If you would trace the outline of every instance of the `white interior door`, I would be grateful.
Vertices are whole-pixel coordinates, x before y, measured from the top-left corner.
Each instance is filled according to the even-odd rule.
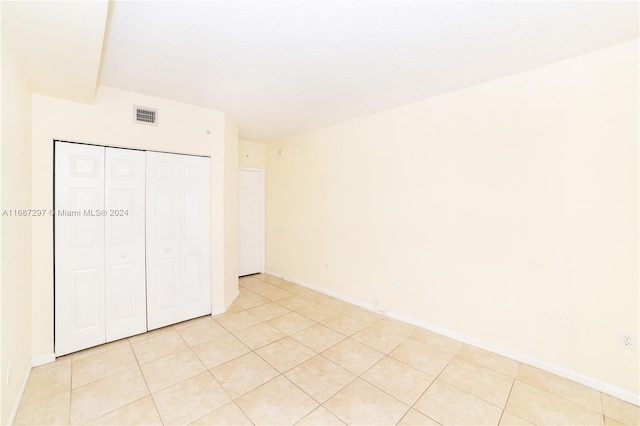
[[[210,243],[209,158],[204,158],[163,153],[147,152],[147,230],[146,234],[147,250],[147,322],[150,330],[206,314],[211,312]]]
[[[100,344],[105,342],[104,285],[104,216],[96,214],[104,208],[104,171],[105,147],[56,142],[55,149],[55,208],[57,212],[55,221],[55,351],[58,356]]]
[[[238,200],[239,218],[238,225],[239,231],[238,254],[239,272],[240,276],[264,272],[264,208],[264,170],[239,169],[239,196]]]
[[[183,211],[181,229],[181,259],[183,274],[182,278],[183,286],[183,320],[193,318],[211,313],[210,226],[210,159],[204,157],[186,156],[178,156],[181,162],[182,182],[182,205]]]
[[[142,333],[147,330],[145,259],[145,153],[140,151],[112,148],[106,148],[105,173],[105,209],[107,213],[105,220],[105,291],[106,337],[107,342]]]
[[[180,228],[180,165],[171,154],[146,152],[146,203],[147,219],[146,223],[147,283],[147,323],[150,330],[181,321],[181,302],[180,279],[181,275]]]

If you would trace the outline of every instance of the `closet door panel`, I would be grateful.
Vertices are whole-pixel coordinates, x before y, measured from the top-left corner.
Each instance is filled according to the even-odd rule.
[[[147,325],[150,330],[183,321],[182,306],[181,278],[182,274],[180,242],[181,206],[181,165],[172,154],[146,152],[146,206],[147,210],[146,221],[147,271]]]
[[[145,153],[141,151],[107,148],[105,167],[105,209],[107,214],[105,218],[105,286],[106,338],[107,342],[138,334],[146,331],[145,228]]]
[[[105,149],[102,147],[56,142],[55,149],[55,208],[57,213],[54,219],[55,249],[55,351],[58,356],[100,344],[105,342],[104,287],[104,217],[98,213],[104,209],[104,163]]]
[[[193,318],[211,313],[211,283],[210,260],[210,159],[204,157],[180,156],[182,164],[182,205],[184,213],[182,226],[181,241],[183,273],[183,293],[184,319]]]

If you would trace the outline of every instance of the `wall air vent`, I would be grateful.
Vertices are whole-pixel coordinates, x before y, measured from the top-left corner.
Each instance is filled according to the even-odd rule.
[[[158,110],[156,109],[138,106],[134,106],[134,122],[144,124],[157,126],[158,114]]]

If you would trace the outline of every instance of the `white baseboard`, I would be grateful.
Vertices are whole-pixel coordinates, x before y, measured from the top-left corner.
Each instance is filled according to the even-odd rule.
[[[13,425],[21,402],[29,379],[32,367],[30,365],[25,374],[21,386],[15,401],[10,415],[8,421],[8,425]]]
[[[239,289],[231,299],[229,303],[224,306],[217,308],[213,309],[211,314],[212,316],[219,315],[227,311],[231,305],[236,299],[239,295]]]
[[[214,316],[219,315],[225,312],[226,310],[225,306],[213,309],[212,310],[211,316]]]
[[[264,271],[270,275],[275,276],[346,302],[368,309],[387,316],[437,333],[469,345],[474,346],[535,367],[567,379],[584,385],[636,405],[640,405],[640,395],[621,389],[601,381],[535,358],[528,355],[501,348],[497,348],[482,341],[452,330],[417,319],[393,312],[381,310],[376,306],[313,285],[284,275],[273,271]]]
[[[47,364],[55,361],[56,357],[54,353],[53,353],[41,356],[32,359],[31,363],[31,367],[35,367]]]
[[[484,342],[462,334],[424,321],[411,318],[395,313],[390,312],[386,314],[393,318],[434,332],[456,340],[503,356],[540,369],[600,391],[639,406],[640,396],[613,386],[595,379],[538,359],[530,356],[509,350],[488,345]]]
[[[233,296],[230,300],[228,304],[225,306],[225,310],[227,310],[235,301],[239,295],[239,288],[238,288]]]
[[[265,274],[271,275],[288,281],[335,298],[354,305],[370,310],[374,311],[378,313],[386,314],[386,312],[380,310],[375,306],[371,304],[366,303],[359,300],[348,297],[336,292],[322,288],[316,286],[308,283],[303,282],[299,280],[289,277],[283,275],[272,271],[265,271]]]
[[[10,426],[14,422],[28,382],[29,377],[33,367],[35,367],[50,363],[56,360],[55,354],[50,354],[44,355],[32,359],[30,365],[25,374],[18,394],[9,418],[8,423]]]

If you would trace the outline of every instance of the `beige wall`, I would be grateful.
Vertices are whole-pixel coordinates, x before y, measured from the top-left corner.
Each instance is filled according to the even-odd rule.
[[[235,299],[239,293],[238,282],[238,172],[237,167],[239,143],[238,142],[238,136],[239,132],[238,127],[227,118],[225,125],[225,141],[234,141],[234,143],[225,143],[225,153],[224,158],[225,164],[230,165],[225,169],[224,184],[224,236],[225,262],[227,266],[224,271],[225,285],[225,295],[224,299],[225,307],[228,307]]]
[[[441,332],[552,370],[637,403],[639,370],[638,353],[618,346],[621,331],[638,338],[638,40],[391,110],[292,137],[267,145],[267,270],[373,306],[375,298],[381,308]]]
[[[0,315],[1,331],[0,364],[1,372],[0,392],[1,396],[0,417],[0,424],[6,424],[15,413],[18,398],[28,373],[31,360],[30,353],[31,301],[31,218],[2,216],[1,235]],[[20,68],[3,40],[2,47],[2,112],[1,133],[2,143],[0,151],[1,167],[0,213],[7,209],[29,209],[31,205],[31,154],[30,135],[31,97],[29,88]]]
[[[263,143],[259,143],[246,140],[240,140],[238,147],[238,162],[240,167],[263,169],[266,169],[266,155],[267,145]]]
[[[2,37],[6,39],[14,52],[30,84],[32,92],[88,103],[93,102],[101,64],[104,42],[105,28],[109,11],[109,0],[93,0],[89,1],[49,1],[36,3],[21,1],[2,1],[2,8],[5,19],[2,26]]]
[[[214,311],[222,311],[228,298],[227,293],[237,286],[237,277],[230,272],[237,270],[236,252],[232,243],[236,237],[225,215],[237,208],[233,203],[236,190],[230,195],[225,192],[229,190],[222,180],[233,180],[237,173],[237,130],[222,112],[106,87],[99,87],[94,105],[90,105],[37,95],[33,96],[32,162],[33,168],[33,205],[47,209],[52,207],[53,140],[57,139],[120,147],[126,147],[211,156],[211,183],[212,307]],[[38,243],[33,245],[33,298],[32,357],[37,357],[53,353],[53,233],[52,218],[34,221],[33,240]],[[159,109],[159,123],[157,127],[133,123],[133,105],[139,105]]]

